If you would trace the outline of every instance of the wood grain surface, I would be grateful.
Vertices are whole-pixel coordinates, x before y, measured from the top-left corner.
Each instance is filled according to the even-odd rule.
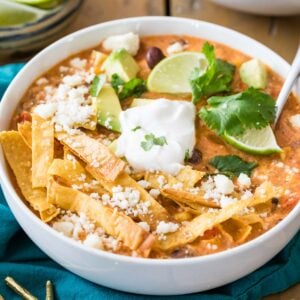
[[[268,17],[258,16],[237,12],[214,4],[207,0],[169,0],[169,7],[166,5],[164,0],[85,0],[82,8],[76,19],[61,35],[67,34],[90,25],[97,24],[106,21],[121,18],[137,16],[154,15],[162,15],[169,14],[174,16],[187,17],[207,21],[225,26],[246,34],[268,46],[290,62],[294,56],[299,43],[300,31],[300,15],[289,17]],[[300,300],[300,283],[284,292],[264,298],[266,300]],[[5,61],[7,63],[17,60],[10,58]]]

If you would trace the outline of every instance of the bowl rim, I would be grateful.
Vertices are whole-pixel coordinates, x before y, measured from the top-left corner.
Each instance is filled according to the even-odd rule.
[[[300,214],[300,203],[298,203],[286,217],[268,231],[250,241],[230,249],[212,254],[187,258],[170,258],[166,259],[146,258],[135,257],[112,253],[107,251],[90,248],[70,238],[63,235],[55,230],[35,215],[18,194],[14,186],[9,177],[5,174],[8,167],[1,148],[0,150],[0,180],[4,193],[11,196],[11,201],[15,202],[19,210],[37,226],[44,230],[54,238],[58,238],[62,243],[66,243],[70,246],[76,247],[79,250],[91,255],[125,263],[133,263],[139,265],[152,265],[158,266],[162,265],[175,266],[188,265],[192,264],[217,260],[222,260],[235,255],[257,247],[261,244],[272,238],[281,231],[293,220]],[[287,62],[275,52],[264,45],[248,36],[223,26],[208,22],[186,18],[162,16],[145,16],[141,17],[126,18],[105,22],[84,28],[68,35],[58,40],[50,45],[34,56],[16,76],[12,81],[3,96],[0,105],[0,115],[3,115],[4,106],[9,99],[10,90],[17,78],[22,77],[27,65],[34,64],[38,58],[57,46],[62,43],[81,34],[91,31],[97,28],[101,29],[103,27],[122,24],[124,22],[128,22],[137,23],[146,20],[154,21],[172,20],[172,22],[183,22],[187,23],[211,26],[217,29],[225,30],[229,33],[238,37],[245,39],[261,48],[264,48],[272,52],[275,59],[283,65],[290,66]],[[95,40],[95,45],[100,42]],[[6,202],[10,205],[5,196]]]

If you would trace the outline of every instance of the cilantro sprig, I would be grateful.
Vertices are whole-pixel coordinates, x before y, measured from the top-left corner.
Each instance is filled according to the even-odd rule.
[[[208,99],[209,106],[202,108],[199,113],[200,118],[204,121],[209,128],[216,131],[218,135],[222,136],[225,132],[230,135],[234,136],[238,136],[244,133],[248,129],[261,129],[265,127],[274,120],[276,112],[275,100],[270,96],[253,88],[250,88],[243,92],[225,97],[219,96],[215,96]]]
[[[199,68],[195,68],[192,73],[190,77],[190,83],[192,90],[192,100],[194,104],[200,101],[201,97],[208,96],[221,92],[229,91],[231,87],[230,87],[233,77],[235,69],[235,66],[223,60],[219,59],[215,57],[214,47],[206,42],[203,47],[202,51],[206,57],[208,64],[208,66],[205,72]]]
[[[124,82],[124,81],[117,73],[113,74],[111,80],[111,84],[114,89],[118,95],[118,96],[120,100],[121,101],[131,96],[138,97],[142,94],[147,91],[146,82],[145,80],[138,78],[134,78],[127,82]]]
[[[209,161],[209,164],[225,175],[230,176],[228,177],[238,176],[242,173],[246,174],[250,177],[252,170],[259,165],[255,162],[247,162],[242,159],[238,156],[234,155],[228,155],[224,156],[216,156]]]
[[[150,133],[150,134],[145,135],[145,141],[142,141],[141,144],[140,144],[144,151],[150,151],[154,145],[162,146],[168,143],[165,137],[163,136],[157,137],[156,138],[154,134]]]
[[[103,75],[97,75],[94,77],[92,82],[90,86],[89,92],[91,96],[96,97],[98,96],[102,88],[105,83],[106,79],[106,75],[102,74]]]

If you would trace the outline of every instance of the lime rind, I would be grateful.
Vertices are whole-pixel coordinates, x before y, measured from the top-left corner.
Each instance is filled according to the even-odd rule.
[[[267,155],[277,153],[281,153],[282,149],[278,145],[274,134],[270,125],[262,129],[250,129],[245,132],[242,136],[237,137],[231,136],[225,132],[223,137],[228,143],[237,148],[247,153],[252,154]]]
[[[197,52],[186,51],[181,53],[173,55],[164,59],[157,64],[151,72],[148,78],[147,83],[148,90],[152,92],[179,94],[190,93],[192,92],[191,87],[189,81],[190,76],[194,68],[199,68],[205,71],[207,67],[207,61],[203,53]]]

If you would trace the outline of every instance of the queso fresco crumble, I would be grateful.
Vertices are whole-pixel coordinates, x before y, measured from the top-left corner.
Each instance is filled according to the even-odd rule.
[[[119,35],[107,37],[97,47],[84,51],[64,60],[37,79],[26,92],[17,109],[10,131],[0,132],[0,142],[23,199],[38,217],[62,235],[75,240],[85,246],[124,255],[148,258],[186,258],[220,252],[250,241],[270,229],[283,219],[299,201],[300,159],[300,106],[298,100],[291,94],[276,128],[270,126],[275,116],[275,101],[282,85],[282,79],[262,62],[222,44],[184,35],[142,36],[131,32]]]

